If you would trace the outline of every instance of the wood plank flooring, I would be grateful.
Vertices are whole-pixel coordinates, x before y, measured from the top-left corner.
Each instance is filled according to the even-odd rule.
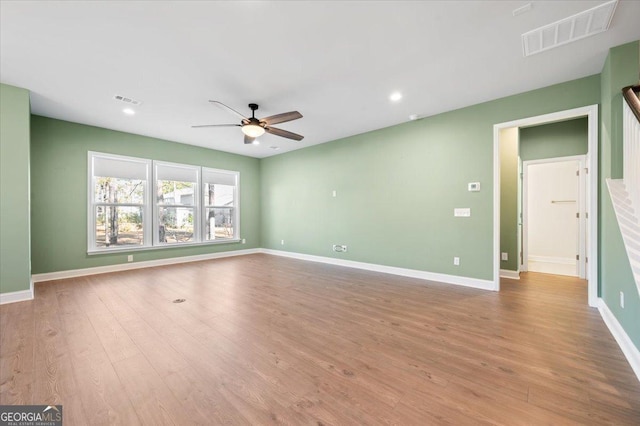
[[[65,425],[309,424],[313,425],[392,424],[413,425],[436,424],[563,424],[640,424],[640,384],[596,310],[587,307],[586,282],[574,278],[528,273],[520,281],[504,280],[498,293],[259,254],[232,258],[92,276],[36,284],[36,300],[0,306],[0,404],[63,404]],[[181,297],[185,303],[171,303]]]

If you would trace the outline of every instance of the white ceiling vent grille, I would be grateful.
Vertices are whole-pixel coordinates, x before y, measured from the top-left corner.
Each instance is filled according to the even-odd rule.
[[[575,41],[606,31],[609,27],[612,18],[617,4],[617,0],[613,0],[590,9],[523,34],[522,39],[524,56],[529,56]]]
[[[114,95],[114,99],[128,104],[135,105],[139,105],[143,102],[137,100],[120,95]]]

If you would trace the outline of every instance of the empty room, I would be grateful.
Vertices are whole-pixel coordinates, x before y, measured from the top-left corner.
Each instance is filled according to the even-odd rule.
[[[0,1],[0,425],[358,425],[363,424],[640,425],[640,1]]]

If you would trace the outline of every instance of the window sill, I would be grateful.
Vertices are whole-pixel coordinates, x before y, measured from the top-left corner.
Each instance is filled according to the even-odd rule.
[[[100,249],[92,249],[87,251],[88,256],[96,255],[100,255],[112,253],[134,252],[141,251],[158,250],[175,248],[204,246],[224,244],[235,243],[240,243],[242,239],[225,239],[225,240],[190,243],[170,244],[166,244],[151,246],[130,246],[110,248]]]

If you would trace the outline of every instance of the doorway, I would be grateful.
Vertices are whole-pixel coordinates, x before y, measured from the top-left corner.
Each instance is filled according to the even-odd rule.
[[[585,213],[585,225],[588,230],[588,238],[585,245],[585,255],[589,261],[584,272],[588,280],[588,305],[596,308],[598,299],[597,266],[597,228],[598,148],[598,105],[583,107],[500,123],[494,125],[493,191],[494,207],[493,223],[494,233],[493,256],[494,262],[493,273],[494,291],[500,291],[500,264],[501,260],[500,245],[500,202],[501,198],[500,161],[500,134],[502,130],[515,127],[522,127],[553,123],[580,117],[586,117],[588,122],[588,152],[586,156]]]
[[[523,255],[520,270],[578,277],[583,279],[587,278],[586,267],[586,205],[585,165],[586,157],[582,155],[538,160],[523,161],[522,203],[522,249]]]

